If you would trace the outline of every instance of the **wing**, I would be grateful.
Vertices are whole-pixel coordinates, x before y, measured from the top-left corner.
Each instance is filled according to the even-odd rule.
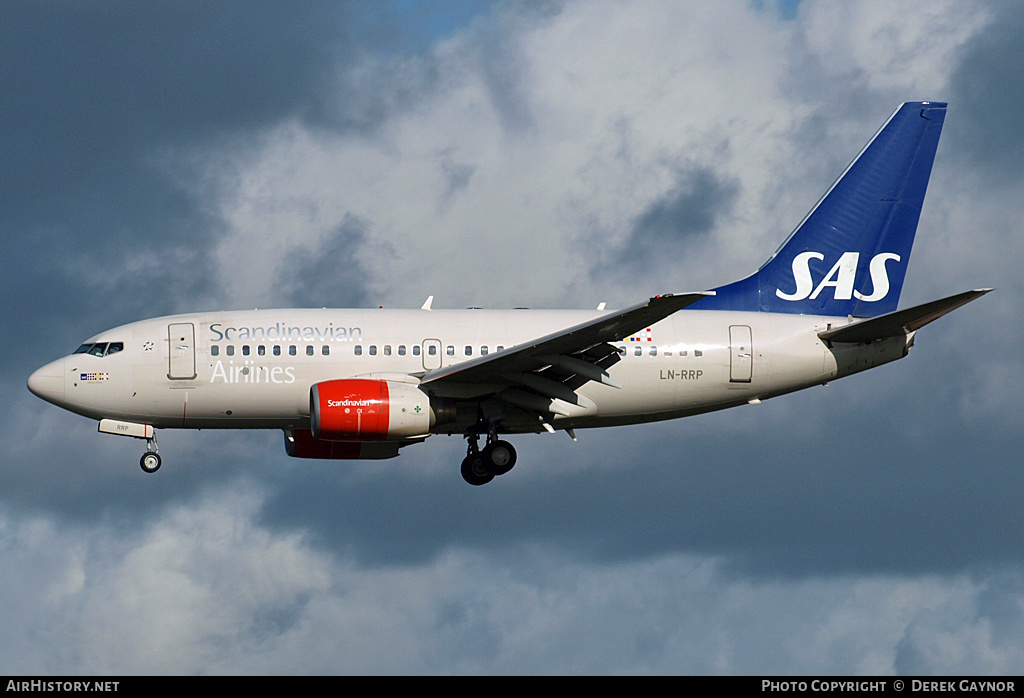
[[[433,392],[464,397],[480,397],[492,392],[501,400],[542,416],[549,414],[571,415],[571,405],[586,408],[589,401],[575,391],[589,381],[596,381],[615,387],[622,387],[608,375],[607,369],[619,360],[618,351],[608,343],[619,341],[663,319],[709,294],[705,292],[656,296],[642,303],[489,355],[427,372],[421,379],[420,386]]]

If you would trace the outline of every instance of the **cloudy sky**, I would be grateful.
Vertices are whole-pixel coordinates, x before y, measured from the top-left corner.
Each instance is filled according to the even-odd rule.
[[[928,0],[895,3],[782,1],[290,2],[21,2],[0,4],[0,214],[6,358],[0,369],[3,451],[0,460],[0,674],[487,673],[915,674],[1024,672],[1024,478],[1021,445],[1024,146],[1024,6],[1013,2]],[[484,488],[468,487],[458,473],[462,440],[438,436],[391,461],[339,463],[290,460],[277,432],[161,432],[161,473],[148,477],[137,467],[142,442],[97,434],[94,423],[41,402],[24,388],[28,373],[105,328],[170,312],[276,306],[417,307],[431,294],[436,307],[614,307],[661,292],[699,290],[740,278],[765,260],[900,101],[948,100],[949,109],[903,297],[904,306],[981,286],[998,290],[922,331],[907,360],[754,407],[650,426],[518,438],[516,471]]]

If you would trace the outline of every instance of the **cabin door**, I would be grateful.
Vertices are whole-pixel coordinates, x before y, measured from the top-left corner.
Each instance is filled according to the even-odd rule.
[[[752,360],[753,356],[751,330],[750,326],[729,326],[730,344],[730,382],[751,382],[752,376]]]
[[[195,340],[194,324],[190,323],[176,323],[168,325],[169,351],[169,368],[168,379],[196,379]]]

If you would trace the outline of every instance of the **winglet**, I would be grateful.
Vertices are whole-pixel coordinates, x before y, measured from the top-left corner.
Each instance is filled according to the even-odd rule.
[[[422,310],[431,310],[431,306],[434,296],[429,296],[421,307]]]

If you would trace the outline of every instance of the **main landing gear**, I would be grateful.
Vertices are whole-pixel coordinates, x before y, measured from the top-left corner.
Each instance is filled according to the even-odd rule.
[[[461,466],[461,472],[463,477],[468,484],[476,486],[488,483],[495,477],[509,472],[515,465],[517,457],[514,447],[508,442],[497,439],[495,434],[490,435],[484,448],[480,451],[477,441],[478,437],[475,433],[466,436],[468,442],[468,453]]]
[[[147,439],[147,449],[140,459],[140,465],[143,471],[147,473],[154,473],[161,467],[161,458],[158,452],[158,448],[154,432],[153,436]]]

